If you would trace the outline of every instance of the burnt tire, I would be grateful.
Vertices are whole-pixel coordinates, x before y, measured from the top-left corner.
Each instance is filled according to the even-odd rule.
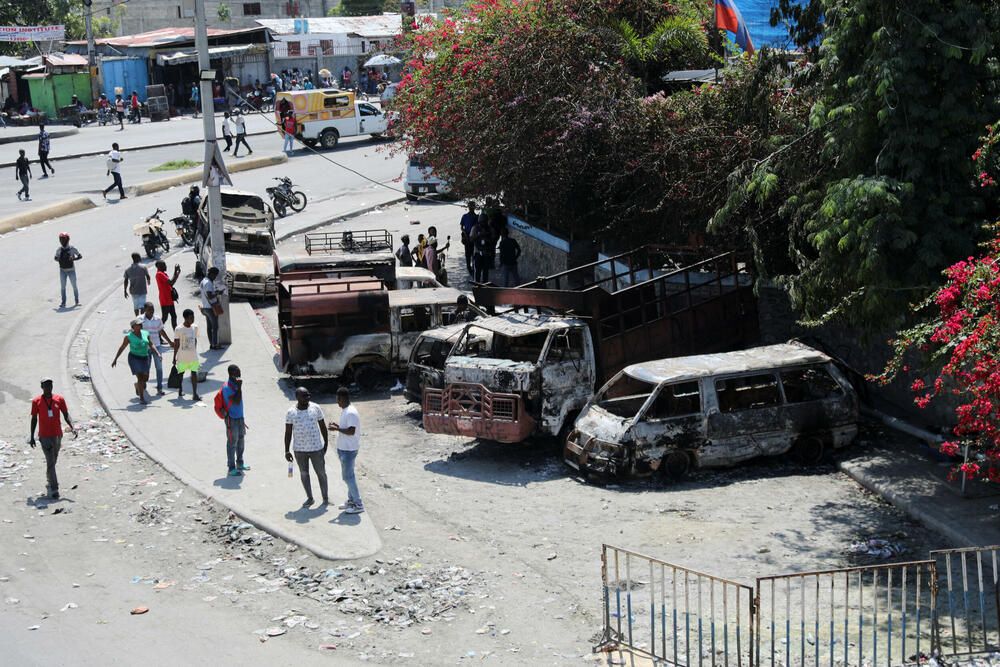
[[[671,479],[682,479],[690,473],[692,466],[692,462],[690,454],[683,450],[674,450],[664,455],[660,467],[664,475]]]
[[[806,437],[796,441],[792,450],[794,458],[800,463],[807,465],[814,465],[819,463],[823,460],[826,449],[824,442],[819,437]]]
[[[353,379],[362,391],[371,391],[376,388],[381,375],[378,369],[372,364],[364,363],[354,367],[352,371]]]

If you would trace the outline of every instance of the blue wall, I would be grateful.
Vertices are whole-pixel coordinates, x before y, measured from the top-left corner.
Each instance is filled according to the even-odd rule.
[[[759,48],[765,45],[781,48],[790,46],[787,29],[783,24],[772,28],[769,22],[771,8],[778,5],[777,0],[734,0],[743,17],[755,47]]]
[[[127,100],[132,90],[136,90],[140,101],[145,103],[146,99],[145,87],[149,84],[146,58],[124,58],[111,60],[106,59],[102,60],[103,91],[112,102],[115,98],[115,87],[121,87],[123,96]]]

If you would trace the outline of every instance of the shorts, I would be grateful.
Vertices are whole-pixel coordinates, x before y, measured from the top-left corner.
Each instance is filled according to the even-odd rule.
[[[128,363],[132,374],[138,374],[143,373],[148,375],[150,367],[150,355],[142,356],[136,355],[130,352],[128,355]]]
[[[200,361],[194,361],[192,362],[176,362],[176,368],[179,373],[183,373],[189,371],[197,373],[199,371]]]
[[[145,306],[147,299],[147,295],[145,294],[131,295],[134,309],[141,311]]]

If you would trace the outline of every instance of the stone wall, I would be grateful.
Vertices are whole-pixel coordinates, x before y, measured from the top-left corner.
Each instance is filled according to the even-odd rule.
[[[522,284],[541,276],[552,275],[596,260],[597,254],[595,246],[590,241],[567,240],[521,219],[508,213],[508,226],[511,237],[521,245],[522,253],[518,267]]]

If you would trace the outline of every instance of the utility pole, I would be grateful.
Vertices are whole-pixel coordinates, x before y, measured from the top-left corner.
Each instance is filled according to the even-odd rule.
[[[82,0],[85,7],[85,17],[88,55],[88,67],[90,76],[92,99],[92,103],[95,107],[99,96],[99,91],[96,74],[95,50],[95,43],[92,24],[92,0]]]
[[[221,162],[221,155],[216,144],[216,132],[214,122],[214,100],[212,85],[215,75],[210,69],[210,63],[205,10],[205,0],[195,0],[195,40],[198,53],[200,97],[203,117],[205,146],[205,164],[210,165],[214,162]],[[225,284],[227,275],[225,257],[224,234],[221,205],[220,178],[209,179],[207,189],[212,265],[219,270],[219,280]],[[231,344],[231,325],[229,307],[229,296],[227,292],[220,298],[224,312],[219,316],[218,340],[220,344]],[[210,267],[206,266],[203,269],[207,272]]]

